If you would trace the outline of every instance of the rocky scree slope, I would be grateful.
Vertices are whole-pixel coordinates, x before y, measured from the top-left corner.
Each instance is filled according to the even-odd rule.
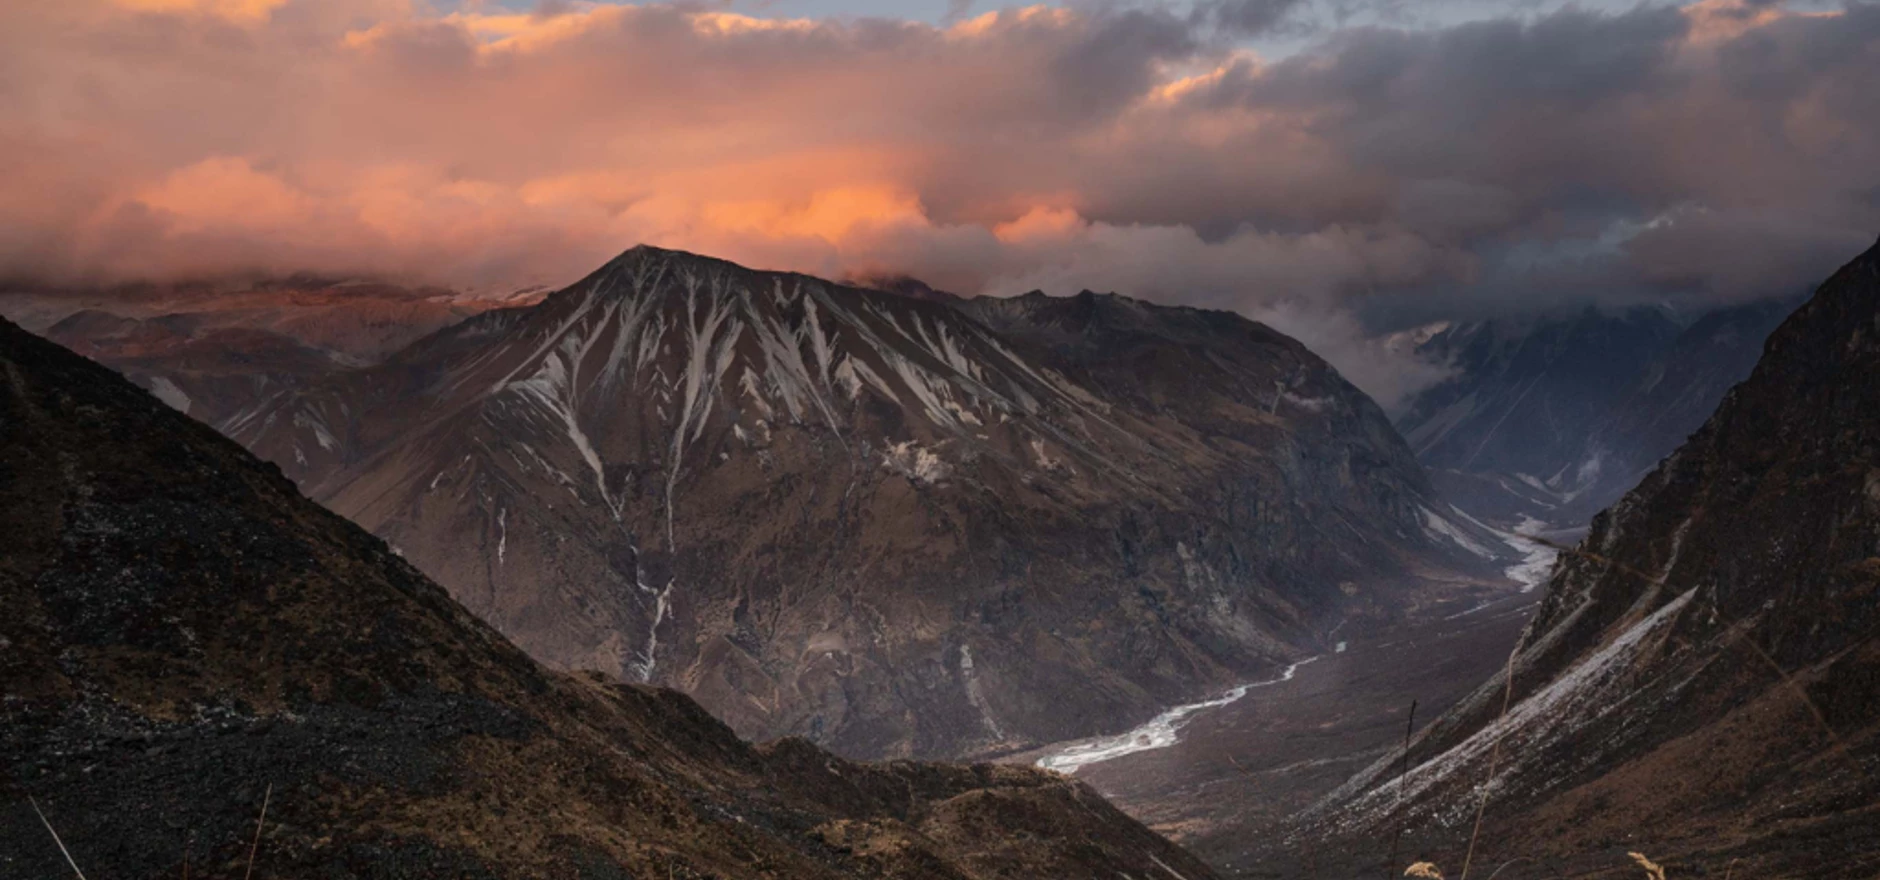
[[[1641,850],[1673,865],[1672,877],[1733,868],[1739,877],[1867,878],[1880,869],[1880,645],[1880,317],[1880,245],[1838,272],[1769,338],[1761,362],[1702,428],[1622,501],[1596,518],[1589,536],[1558,565],[1507,675],[1494,680],[1417,736],[1407,781],[1397,780],[1398,756],[1383,759],[1324,804],[1313,836],[1377,838],[1400,825],[1445,865],[1456,866],[1485,791],[1489,797],[1478,866],[1520,857],[1540,860],[1529,872]]]
[[[1117,297],[1031,298],[973,305],[859,289],[654,248],[636,248],[533,308],[490,312],[426,338],[380,364],[256,406],[221,427],[299,482],[312,496],[384,537],[472,609],[547,663],[682,688],[748,736],[802,735],[857,756],[976,754],[1125,728],[1169,705],[1259,675],[1324,646],[1320,634],[1351,614],[1385,614],[1414,597],[1391,579],[1482,564],[1448,536],[1462,534],[1376,406],[1297,342],[1237,316],[1151,306]]]
[[[371,535],[300,496],[278,470],[100,367],[0,320],[0,605],[0,876],[57,876],[68,869],[28,798],[35,800],[83,870],[91,877],[244,877],[263,800],[267,804],[254,877],[859,878],[1213,877],[1207,868],[1069,779],[1031,768],[849,763],[795,739],[753,748],[677,692],[545,671]]]

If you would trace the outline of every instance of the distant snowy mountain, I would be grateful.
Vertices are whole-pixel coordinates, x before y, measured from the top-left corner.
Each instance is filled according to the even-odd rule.
[[[667,251],[638,247],[535,307],[487,312],[418,342],[378,364],[269,398],[221,422],[222,429],[279,465],[315,497],[379,534],[533,654],[554,664],[680,686],[748,735],[802,734],[857,755],[968,754],[1108,732],[1324,649],[1323,632],[1350,615],[1387,615],[1416,598],[1406,573],[1499,572],[1512,549],[1441,502],[1379,408],[1296,341],[1232,314],[1160,307],[1110,295],[974,300],[864,290]]]
[[[1595,518],[1589,537],[1563,557],[1505,675],[1496,678],[1416,737],[1407,775],[1397,754],[1385,755],[1322,806],[1318,838],[1371,840],[1408,828],[1410,847],[1458,870],[1485,796],[1488,800],[1476,866],[1526,860],[1511,876],[1556,876],[1636,848],[1671,866],[1670,876],[1868,878],[1880,861],[1880,639],[1880,287],[1879,245],[1839,271],[1769,338],[1765,356],[1704,425],[1617,505]]]
[[[1455,325],[1434,335],[1418,349],[1428,359],[1453,366],[1454,377],[1416,397],[1395,422],[1442,492],[1470,514],[1506,528],[1528,519],[1566,528],[1582,527],[1594,513],[1616,500],[1702,423],[1730,387],[1748,375],[1769,332],[1795,307],[1790,300],[1720,310],[1681,326],[1660,310],[1640,309],[1613,316],[1590,309],[1577,315],[1524,322],[1496,321]]]

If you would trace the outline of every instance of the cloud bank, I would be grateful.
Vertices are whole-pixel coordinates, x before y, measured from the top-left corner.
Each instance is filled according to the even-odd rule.
[[[1430,29],[1347,28],[1322,35],[1306,51],[1271,61],[1237,48],[1239,38],[1284,24],[1307,0],[1220,0],[1182,6],[1118,3],[997,10],[939,25],[875,19],[785,20],[746,17],[699,5],[552,4],[528,14],[445,13],[408,0],[12,0],[0,15],[0,275],[63,284],[313,270],[381,274],[476,286],[566,283],[632,243],[645,242],[833,276],[903,272],[964,294],[1093,288],[1248,313],[1303,337],[1386,403],[1430,378],[1384,353],[1382,336],[1429,320],[1577,305],[1668,301],[1698,306],[1795,293],[1870,242],[1880,223],[1880,7],[1860,2],[1824,13],[1732,0],[1604,13],[1579,9]]]

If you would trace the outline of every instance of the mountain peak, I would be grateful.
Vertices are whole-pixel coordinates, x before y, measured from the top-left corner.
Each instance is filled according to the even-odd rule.
[[[1380,604],[1342,585],[1364,571],[1399,571],[1412,558],[1436,566],[1480,564],[1426,523],[1441,506],[1378,408],[1298,343],[1237,316],[1164,308],[1106,295],[931,301],[642,246],[537,306],[463,324],[376,368],[270,402],[223,425],[329,504],[387,538],[542,660],[632,680],[675,681],[752,736],[804,735],[860,755],[956,755],[1088,734],[1316,651],[1319,622]],[[1159,646],[1146,655],[1107,635],[1136,626],[1148,598],[1160,603],[1212,602],[1178,626],[1131,636]],[[1047,682],[1095,683],[1048,712],[1029,696]],[[1359,543],[1337,539],[1354,521],[1383,523]],[[1295,511],[1284,523],[1247,507],[1269,503]],[[1174,673],[1143,661],[1150,655],[1187,657]],[[1249,598],[1266,590],[1289,596],[1287,608]],[[1083,585],[1041,598],[1036,583]],[[1063,651],[1026,634],[1055,630]],[[1213,571],[1194,587],[1180,572]]]
[[[1208,868],[1070,780],[1026,767],[853,764],[799,742],[752,748],[680,693],[546,671],[450,599],[381,540],[301,497],[279,471],[104,369],[0,320],[0,513],[10,541],[0,569],[0,693],[0,875],[53,876],[65,868],[63,850],[96,876],[169,876],[193,861],[199,873],[255,859],[266,876],[564,876],[775,878],[1107,878],[1167,871],[1212,878]],[[264,800],[266,835],[252,837]]]

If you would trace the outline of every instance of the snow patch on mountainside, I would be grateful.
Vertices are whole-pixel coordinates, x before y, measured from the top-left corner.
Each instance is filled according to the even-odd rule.
[[[910,440],[890,445],[882,452],[882,465],[916,483],[934,485],[943,481],[951,474],[951,467],[934,452]]]
[[[1536,755],[1606,717],[1625,709],[1635,689],[1622,688],[1624,673],[1650,637],[1671,622],[1696,594],[1693,588],[1631,626],[1591,656],[1554,679],[1549,685],[1517,703],[1503,716],[1458,745],[1411,769],[1402,783],[1376,787],[1352,803],[1345,812],[1345,822],[1378,821],[1400,802],[1414,802],[1432,789],[1465,772],[1484,772],[1492,749],[1505,741],[1502,761],[1493,778],[1476,784],[1498,789],[1515,770],[1524,755]],[[1354,788],[1354,783],[1369,782],[1367,773],[1328,797],[1334,803]],[[1472,797],[1453,804],[1450,809],[1467,812],[1474,804]],[[1495,683],[1496,688],[1504,687],[1505,673]]]
[[[1533,538],[1539,536],[1548,524],[1524,515],[1513,533],[1503,534],[1503,540],[1524,556],[1523,561],[1505,569],[1506,576],[1522,585],[1521,592],[1530,592],[1546,581],[1554,566],[1558,556],[1558,550]]]
[[[1495,559],[1497,554],[1473,539],[1446,518],[1426,507],[1421,509],[1426,533],[1433,539],[1439,541],[1446,539],[1472,554],[1485,559]]]
[[[191,405],[191,399],[184,391],[168,378],[160,376],[151,376],[150,381],[151,385],[150,390],[153,395],[166,404],[180,412],[187,413]]]

